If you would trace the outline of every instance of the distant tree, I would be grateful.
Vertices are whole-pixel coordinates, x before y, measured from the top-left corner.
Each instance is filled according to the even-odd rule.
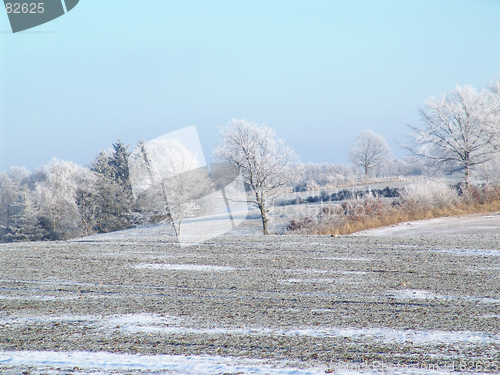
[[[293,181],[294,172],[290,165],[295,162],[297,157],[292,149],[285,146],[283,141],[275,138],[275,130],[242,120],[233,119],[227,127],[221,131],[223,137],[221,144],[214,152],[215,157],[239,168],[242,173],[243,180],[253,193],[254,198],[250,201],[260,209],[264,235],[268,235],[268,213],[270,209],[271,199],[283,191],[288,184]]]
[[[494,159],[500,150],[500,104],[499,95],[495,93],[496,86],[492,85],[491,90],[477,90],[469,86],[458,87],[448,95],[443,94],[438,98],[431,97],[426,101],[424,109],[419,109],[423,124],[421,127],[409,126],[412,132],[410,136],[411,144],[403,146],[414,155],[429,161],[431,165],[444,168],[449,172],[464,171],[464,178],[466,186],[468,186],[472,168]]]
[[[85,233],[95,232],[104,233],[128,228],[133,225],[132,218],[133,199],[128,169],[128,158],[130,154],[127,147],[119,139],[113,146],[113,151],[101,151],[92,163],[90,168],[95,177],[92,183],[85,186],[81,186],[76,195],[76,199],[81,219],[84,224]]]
[[[35,182],[34,196],[36,200],[36,208],[39,224],[45,232],[44,239],[66,239],[79,236],[83,233],[82,226],[76,199],[77,192],[80,186],[85,186],[90,184],[92,179],[89,169],[70,162],[54,159],[47,165],[42,167],[38,172],[38,178]],[[36,171],[33,175],[37,175]]]
[[[128,161],[130,154],[128,150],[129,145],[124,145],[119,139],[112,145],[113,149],[112,151],[101,151],[94,161],[91,166],[91,170],[103,176],[120,184],[125,188],[130,188],[129,170]]]
[[[140,141],[137,147],[131,155],[129,160],[134,193],[137,198],[138,204],[142,211],[148,216],[146,220],[156,222],[167,221],[173,228],[177,236],[181,235],[183,220],[194,215],[197,205],[195,198],[204,195],[203,190],[212,185],[208,182],[208,172],[204,173],[205,169],[198,168],[198,161],[196,156],[177,140],[167,139],[159,139],[148,142]]]
[[[130,153],[128,150],[128,145],[126,146],[118,139],[116,143],[113,144],[113,152],[110,157],[109,161],[109,165],[113,172],[113,177],[115,181],[124,187],[124,189],[130,189],[130,185],[129,170],[128,160]]]
[[[31,173],[21,168],[11,168],[8,172],[0,173],[0,242],[34,240],[49,240],[66,239],[98,232],[107,232],[127,228],[132,225],[131,212],[133,200],[128,170],[128,148],[119,139],[113,146],[113,150],[109,152],[101,152],[92,163],[91,169],[82,167],[70,162],[55,160]]]
[[[38,223],[33,205],[34,201],[30,187],[27,182],[29,178],[29,173],[26,169],[18,167],[11,167],[9,171],[0,173],[0,242],[6,242],[21,241],[41,239],[40,228],[36,227]]]
[[[75,200],[82,225],[82,229],[83,235],[87,236],[94,233],[101,232],[99,229],[98,222],[99,206],[96,200],[97,195],[96,192],[96,187],[97,183],[95,180],[86,186],[79,187],[75,194]]]
[[[12,168],[9,172],[0,174],[0,240],[5,242],[18,241],[52,240],[65,239],[82,235],[82,227],[75,200],[75,193],[79,186],[88,184],[89,170],[70,162],[65,162],[53,159],[49,164],[30,173],[20,168]]]
[[[358,134],[352,148],[347,153],[352,164],[363,168],[363,170],[366,178],[370,171],[378,166],[387,159],[388,154],[390,153],[390,149],[383,137],[370,130],[364,130]]]
[[[500,183],[500,152],[496,157],[484,163],[477,166],[474,171],[477,177],[482,180],[489,184],[491,183],[498,184]]]

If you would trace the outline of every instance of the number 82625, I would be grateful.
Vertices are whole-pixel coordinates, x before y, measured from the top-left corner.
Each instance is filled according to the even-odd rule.
[[[24,14],[29,13],[43,13],[44,11],[44,6],[43,8],[44,3],[6,3],[6,10],[8,14],[13,13],[17,14],[24,13]]]

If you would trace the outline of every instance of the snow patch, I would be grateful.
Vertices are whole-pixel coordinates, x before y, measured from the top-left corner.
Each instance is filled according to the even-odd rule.
[[[500,317],[500,315],[498,314],[486,314],[488,315],[483,315],[479,316],[479,318],[484,319],[499,319]]]
[[[39,366],[71,369],[75,367],[87,369],[118,370],[144,370],[155,371],[162,370],[172,374],[207,374],[230,373],[282,375],[286,374],[307,375],[317,375],[326,373],[324,369],[309,369],[303,370],[284,367],[278,368],[263,364],[265,360],[236,358],[217,356],[197,356],[163,355],[120,354],[105,352],[88,352],[84,351],[64,352],[42,351],[5,351],[0,353],[0,364],[10,366]]]
[[[300,327],[289,329],[280,329],[260,327],[234,328],[218,327],[206,328],[184,327],[182,318],[170,317],[162,317],[158,315],[144,314],[132,314],[123,316],[115,316],[107,319],[107,326],[117,330],[123,330],[131,332],[141,332],[165,334],[206,334],[276,336],[303,336],[323,338],[328,337],[342,337],[359,338],[382,341],[388,343],[404,343],[409,341],[415,344],[447,343],[452,342],[483,343],[500,343],[500,335],[489,334],[481,332],[459,331],[442,331],[438,330],[432,331],[400,330],[381,328],[346,328],[328,327],[324,328],[312,327]]]
[[[333,283],[337,280],[332,278],[316,279],[304,279],[290,278],[292,279],[284,280],[280,280],[277,282],[282,283],[289,283],[291,284],[296,283]]]
[[[444,298],[444,296],[437,295],[427,291],[422,290],[406,289],[404,290],[389,290],[388,293],[391,297],[398,298],[402,298],[423,299],[431,299]]]
[[[287,329],[280,329],[264,327],[247,327],[243,328],[215,327],[198,328],[194,326],[197,322],[184,319],[179,317],[163,316],[152,314],[129,314],[125,315],[115,315],[106,317],[88,316],[73,316],[69,315],[58,317],[18,318],[0,320],[0,324],[34,324],[46,322],[62,322],[83,324],[91,328],[100,329],[107,331],[123,331],[131,333],[143,332],[169,335],[174,334],[198,334],[205,335],[209,334],[256,336],[301,336],[322,338],[329,337],[345,337],[357,339],[381,341],[387,343],[395,343],[402,344],[408,342],[418,345],[457,342],[480,344],[500,344],[500,335],[469,331],[451,331],[429,330],[423,331],[380,328],[299,327]]]
[[[229,266],[206,265],[184,264],[139,264],[132,267],[139,269],[159,269],[163,270],[186,271],[210,272],[229,271],[233,271],[237,268]]]
[[[330,270],[308,269],[284,269],[283,272],[294,273],[302,273],[306,274],[311,273],[329,273],[347,275],[362,275],[367,274],[367,272],[361,271],[352,271]]]
[[[460,299],[482,303],[492,303],[490,304],[500,303],[500,299],[493,298],[489,297],[481,297],[461,296],[445,295],[435,294],[431,292],[422,290],[408,289],[403,290],[388,290],[387,292],[389,297],[395,298],[399,298],[420,299],[438,299],[455,300]]]
[[[46,301],[65,300],[74,300],[79,298],[77,297],[63,296],[59,297],[53,296],[0,296],[0,299],[9,300],[16,300],[37,301]]]
[[[343,257],[318,257],[314,259],[323,260],[338,260],[357,261],[365,261],[369,262],[375,260],[370,258]]]
[[[428,250],[434,252],[447,253],[459,256],[500,256],[500,250],[490,249],[492,250],[469,250],[449,249],[431,249],[433,250]]]
[[[43,323],[59,322],[72,323],[86,323],[86,324],[98,322],[100,318],[96,316],[82,316],[66,315],[57,317],[51,316],[25,317],[21,317],[6,319],[0,319],[0,324],[6,325],[9,324],[25,325]]]

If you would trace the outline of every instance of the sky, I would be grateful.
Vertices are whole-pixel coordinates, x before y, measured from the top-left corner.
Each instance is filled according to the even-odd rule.
[[[212,162],[211,153],[220,139],[219,130],[234,117],[276,128],[277,135],[296,151],[303,163],[348,163],[347,152],[359,131],[369,128],[386,138],[396,158],[407,155],[397,144],[405,143],[409,125],[421,124],[417,110],[427,98],[451,91],[458,85],[470,85],[481,88],[500,75],[500,1],[474,0],[391,1],[315,0],[256,1],[192,0],[80,0],[79,4],[65,15],[32,29],[13,34],[5,12],[0,12],[0,172],[19,165],[34,170],[55,158],[88,165],[101,150],[109,149],[118,138],[132,149],[141,138],[147,141],[170,132],[195,124],[207,160]]]

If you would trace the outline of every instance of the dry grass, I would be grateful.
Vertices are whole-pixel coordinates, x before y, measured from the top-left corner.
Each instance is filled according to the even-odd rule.
[[[403,222],[444,217],[465,215],[479,213],[500,211],[500,186],[473,187],[460,196],[443,190],[442,186],[435,185],[439,198],[432,197],[432,191],[427,190],[431,196],[423,200],[422,191],[414,188],[408,189],[399,204],[387,205],[381,200],[373,196],[345,201],[339,206],[326,207],[317,217],[307,217],[300,220],[292,220],[288,227],[288,233],[320,235],[337,235],[350,234],[361,231],[396,224]],[[411,195],[412,189],[418,193]],[[420,205],[419,200],[415,199],[415,195],[420,199]]]

